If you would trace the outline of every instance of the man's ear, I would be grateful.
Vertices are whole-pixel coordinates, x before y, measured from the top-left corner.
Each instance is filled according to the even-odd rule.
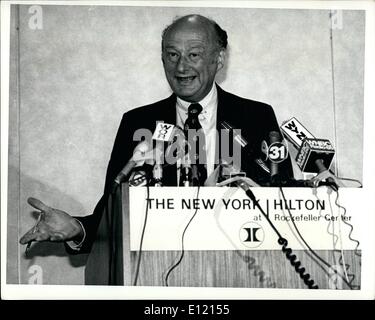
[[[218,55],[217,58],[217,71],[221,70],[224,66],[225,62],[226,51],[222,49],[223,50],[220,50]]]

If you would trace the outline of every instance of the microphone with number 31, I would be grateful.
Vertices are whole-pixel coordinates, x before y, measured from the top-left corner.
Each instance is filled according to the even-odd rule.
[[[282,177],[279,171],[279,164],[288,158],[288,151],[286,143],[283,142],[280,132],[276,131],[271,131],[269,134],[269,146],[266,141],[263,141],[261,148],[266,160],[270,162],[269,166],[270,168],[270,186],[279,186],[283,184]]]

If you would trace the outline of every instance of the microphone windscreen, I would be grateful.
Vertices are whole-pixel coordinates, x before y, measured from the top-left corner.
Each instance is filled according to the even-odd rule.
[[[271,131],[269,134],[269,138],[270,144],[277,142],[280,142],[281,140],[281,136],[279,132],[275,131]]]
[[[303,172],[318,173],[323,170],[318,166],[329,168],[332,162],[335,152],[333,147],[329,140],[325,139],[312,139],[306,138],[303,143],[297,155],[296,160],[297,164]],[[317,160],[321,160],[321,162],[317,162]]]

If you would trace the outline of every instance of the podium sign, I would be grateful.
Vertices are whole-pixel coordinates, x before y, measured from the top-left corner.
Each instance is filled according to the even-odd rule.
[[[129,206],[130,220],[130,250],[139,250],[139,245],[144,224],[147,204],[147,220],[143,240],[142,250],[180,250],[182,234],[190,219],[192,219],[184,238],[184,245],[186,250],[277,250],[281,248],[277,242],[278,238],[267,220],[250,200],[242,189],[236,188],[222,188],[208,187],[200,188],[199,193],[197,188],[175,188],[171,187],[155,188],[149,188],[149,200],[147,200],[147,188],[130,188],[129,192],[130,196]],[[252,188],[253,192],[258,200],[259,204],[282,235],[288,240],[290,248],[301,250],[306,248],[296,232],[296,226],[311,248],[321,250],[332,250],[332,231],[328,233],[326,228],[341,229],[341,239],[340,245],[346,250],[355,249],[356,244],[348,238],[351,228],[347,223],[356,225],[355,236],[361,236],[360,220],[364,218],[365,212],[358,212],[349,199],[355,198],[360,201],[361,189],[350,189],[340,190],[341,194],[339,204],[347,208],[346,212],[335,204],[336,194],[325,188],[314,190],[307,188],[283,188],[285,199],[283,198],[278,188]],[[345,196],[350,193],[350,198]]]
[[[111,200],[111,212],[104,212],[95,242],[86,267],[86,284],[158,286],[224,287],[270,288],[307,288],[281,248],[276,235],[265,218],[240,189],[231,188],[159,187],[130,187],[123,185],[121,194]],[[360,226],[367,213],[361,206],[362,189],[340,189],[339,207],[335,205],[336,195],[325,188],[314,190],[307,188],[284,188],[285,202],[277,188],[252,188],[260,204],[293,251],[301,265],[320,288],[333,289],[349,289],[348,285],[336,273],[344,274],[340,262],[344,257],[351,285],[360,285],[361,267],[360,248],[356,248],[357,243],[348,237],[360,240],[361,231]],[[300,233],[315,252],[328,263],[328,267],[321,264],[306,248],[290,219],[293,219]],[[183,233],[185,229],[183,258],[167,277],[168,272],[181,256]],[[142,250],[139,248],[143,232]],[[355,203],[349,199],[356,198]],[[353,232],[350,225],[354,226]]]

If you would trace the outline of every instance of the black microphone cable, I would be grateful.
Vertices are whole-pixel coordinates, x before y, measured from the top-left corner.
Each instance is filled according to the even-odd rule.
[[[181,253],[179,258],[177,262],[169,268],[165,277],[165,286],[169,287],[168,286],[168,279],[172,271],[182,262],[184,255],[185,252],[184,247],[184,240],[185,234],[188,228],[192,221],[195,217],[198,211],[198,207],[197,207],[194,213],[185,227],[181,238]],[[197,188],[197,192],[196,199],[198,199],[200,190],[200,186],[198,184]]]
[[[335,253],[339,254],[339,257],[338,262],[341,267],[344,268],[344,272],[346,277],[348,281],[351,285],[353,289],[360,289],[360,286],[353,284],[354,281],[356,277],[357,276],[353,273],[349,273],[349,269],[351,268],[351,265],[345,262],[345,258],[342,246],[342,244],[340,240],[341,247],[339,251],[336,247],[335,245],[334,247],[333,253],[335,261],[336,259]],[[329,203],[331,212],[331,216],[334,216],[333,211],[331,200],[330,196],[329,198]],[[341,240],[341,221],[339,219],[339,224],[340,239]],[[335,243],[336,244],[339,239],[337,235],[336,237],[337,239]],[[357,247],[354,252],[357,256],[356,251]],[[346,208],[343,208],[345,211],[346,212]],[[349,238],[351,240],[350,235]],[[332,224],[334,224],[333,221]]]
[[[146,199],[146,205],[145,216],[141,234],[141,237],[140,244],[138,252],[134,278],[133,282],[133,286],[136,286],[138,281],[141,261],[143,251],[142,251],[144,236],[146,228],[148,216],[149,204],[150,194],[150,190],[149,183],[150,177],[147,172],[137,177],[137,179],[141,179],[146,178],[146,188],[147,192]]]
[[[133,286],[136,286],[138,281],[140,265],[141,261],[142,253],[142,249],[144,236],[147,223],[148,216],[149,202],[149,196],[150,192],[149,188],[149,184],[147,182],[146,188],[147,192],[146,199],[146,205],[145,216],[142,231],[141,235],[140,244],[137,257],[137,261],[135,270],[135,274],[133,284]]]
[[[352,224],[347,221],[347,219],[343,218],[342,219],[343,223],[349,226],[350,230],[348,237],[350,241],[354,242],[356,245],[355,250],[354,248],[355,255],[361,257],[361,254],[358,253],[358,249],[360,245],[360,242],[356,239],[353,238],[352,235],[354,228]],[[346,208],[338,203],[339,197],[339,192],[336,192],[336,195],[335,204],[338,208],[343,210],[345,212],[340,216],[342,217],[346,217]]]
[[[330,276],[330,273],[326,270],[325,265],[324,265],[321,263],[319,261],[309,250],[305,249],[304,250],[305,254],[311,259],[314,261],[317,266],[319,266],[322,271],[328,276]],[[295,228],[289,224],[289,221],[287,221],[289,228],[296,238],[298,237],[298,234],[296,234]],[[321,214],[321,210],[320,208],[319,216],[323,216]],[[283,215],[286,216],[284,209],[283,211]],[[318,199],[318,200],[320,199],[316,196]],[[328,232],[330,235],[332,234]],[[327,229],[329,227],[328,225]],[[299,242],[301,243],[300,240]],[[284,200],[285,202],[285,199]]]
[[[300,238],[312,254],[321,262],[331,270],[332,270],[332,266],[326,261],[317,254],[308,244],[300,232],[294,220],[289,208],[287,206],[287,210],[292,222],[295,229]],[[335,270],[335,272],[348,286],[351,290],[353,289],[352,285],[340,274]],[[279,187],[280,191],[285,202],[287,201],[283,191],[282,187]]]
[[[298,260],[296,255],[292,253],[292,249],[288,245],[288,241],[282,236],[268,216],[263,209],[259,204],[254,194],[249,187],[245,185],[240,183],[240,185],[248,196],[253,202],[256,207],[260,210],[262,214],[266,219],[278,237],[278,243],[282,246],[281,250],[285,255],[287,259],[293,267],[305,284],[309,289],[319,289],[318,285],[316,285],[314,280],[312,280],[310,274],[306,273],[306,269],[301,266],[301,262]]]

